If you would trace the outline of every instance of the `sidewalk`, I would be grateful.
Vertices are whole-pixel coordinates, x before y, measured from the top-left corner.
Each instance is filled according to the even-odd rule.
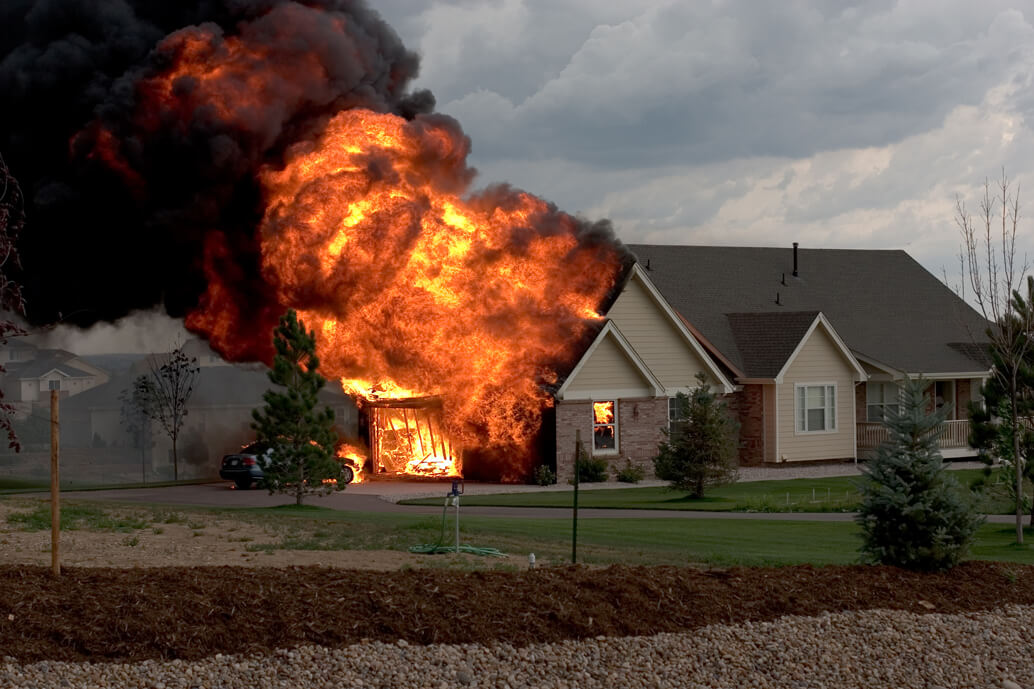
[[[802,466],[787,465],[767,467],[740,467],[738,482],[768,481],[849,476],[861,476],[861,465],[850,463]],[[373,481],[349,486],[347,491],[357,495],[375,495],[388,502],[396,503],[402,500],[443,496],[451,490],[451,483],[446,480],[438,483],[389,481]],[[464,493],[468,495],[499,494],[538,492],[562,492],[572,490],[572,486],[566,483],[547,486],[516,484],[465,482]],[[664,480],[645,480],[635,484],[622,483],[612,480],[602,483],[582,483],[579,491],[620,489],[635,487],[658,487],[668,485]],[[978,469],[985,466],[982,462],[976,461],[950,462],[949,470]]]

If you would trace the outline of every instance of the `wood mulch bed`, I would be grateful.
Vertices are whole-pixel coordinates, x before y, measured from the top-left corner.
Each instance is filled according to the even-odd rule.
[[[0,655],[22,661],[50,660],[95,661],[170,658],[194,659],[218,653],[249,653],[308,644],[336,647],[365,639],[417,643],[483,643],[502,640],[516,645],[600,636],[644,635],[688,630],[708,624],[770,620],[787,615],[813,615],[828,611],[886,608],[916,612],[962,613],[1013,604],[1034,604],[1034,566],[969,561],[945,574],[918,574],[887,567],[850,566],[713,569],[667,567],[552,567],[517,573],[426,570],[375,572],[316,567],[273,568],[189,567],[123,569],[69,568],[57,580],[43,567],[0,566]]]

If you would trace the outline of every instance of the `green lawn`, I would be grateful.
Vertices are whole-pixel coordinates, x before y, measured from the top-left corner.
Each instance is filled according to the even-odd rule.
[[[618,563],[641,564],[692,564],[763,566],[799,564],[848,564],[858,562],[860,542],[856,525],[850,522],[830,522],[700,519],[613,519],[581,519],[578,525],[579,561],[600,564]],[[276,548],[327,549],[382,548],[404,550],[411,545],[438,542],[441,535],[441,517],[341,512],[324,508],[289,506],[243,510],[217,510],[220,515],[244,517],[267,526],[277,522],[281,533],[279,538],[254,541],[253,550]],[[525,555],[533,551],[540,562],[568,562],[571,554],[571,519],[514,519],[461,516],[461,542],[480,547],[495,547],[507,553]],[[1008,525],[985,525],[979,532],[973,552],[973,558],[1034,564],[1034,529],[1022,548],[1012,544],[1014,529]],[[452,511],[446,518],[444,544],[454,543]]]
[[[579,520],[579,561],[594,564],[692,564],[761,566],[800,564],[849,564],[859,561],[858,528],[851,522],[774,521],[767,520],[607,518]],[[404,551],[413,545],[438,542],[442,535],[442,515],[421,515],[344,512],[326,508],[286,506],[248,509],[151,506],[136,506],[94,501],[73,501],[61,506],[64,528],[127,532],[159,529],[163,524],[184,523],[197,530],[225,519],[246,522],[225,535],[231,540],[246,542],[246,549],[259,552],[281,549],[329,550],[359,549],[387,549]],[[495,548],[524,558],[533,551],[541,563],[569,562],[571,551],[571,520],[479,517],[461,515],[461,543]],[[1028,530],[1027,545],[1014,546],[1012,525],[985,525],[979,532],[972,553],[972,558],[1034,564],[1034,530]],[[19,509],[0,525],[0,531],[49,529],[49,508],[40,501],[21,500]],[[453,512],[447,514],[443,542],[453,544]],[[429,563],[448,562],[429,554]],[[491,567],[493,561],[486,559],[484,566]]]
[[[767,512],[850,512],[856,510],[859,498],[857,487],[860,477],[832,477],[828,478],[742,482],[710,489],[703,499],[693,499],[683,492],[673,491],[665,487],[635,487],[593,490],[591,483],[581,487],[579,493],[579,506],[587,508]],[[571,507],[573,498],[573,491],[538,492],[463,496],[462,504],[468,506],[548,507]],[[1000,491],[990,488],[984,503],[984,511],[997,514],[1011,513],[1010,505],[999,496]],[[967,486],[983,475],[980,469],[952,471],[961,484]],[[439,505],[441,498],[401,501],[405,504]]]

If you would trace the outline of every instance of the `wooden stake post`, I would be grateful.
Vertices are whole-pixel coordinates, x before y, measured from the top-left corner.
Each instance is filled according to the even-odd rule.
[[[576,430],[575,459],[574,465],[573,516],[572,543],[572,563],[577,563],[577,534],[578,512],[579,471],[578,463],[581,456],[582,448],[581,443],[580,430]]]
[[[51,517],[52,523],[51,534],[52,572],[55,577],[60,576],[60,545],[59,541],[60,529],[60,498],[59,475],[59,399],[57,390],[50,390],[51,419]]]

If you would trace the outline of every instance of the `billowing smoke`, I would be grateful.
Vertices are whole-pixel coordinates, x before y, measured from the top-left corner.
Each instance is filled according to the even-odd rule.
[[[117,319],[133,311],[163,305],[172,316],[183,316],[195,307],[206,288],[205,261],[211,263],[244,298],[237,301],[256,312],[241,317],[268,323],[275,306],[260,272],[256,228],[264,210],[255,172],[263,165],[276,165],[289,144],[313,135],[333,113],[356,106],[413,117],[434,107],[431,93],[406,91],[418,68],[418,59],[379,16],[359,2],[344,0],[175,0],[6,0],[0,4],[0,149],[26,193],[29,222],[20,244],[28,317],[33,324],[65,323],[84,326]],[[231,107],[215,107],[206,95],[213,88],[230,95]],[[258,82],[251,78],[260,69],[273,76]],[[207,66],[192,73],[189,66],[203,62]]]
[[[419,63],[375,12],[352,0],[7,0],[0,9],[0,94],[0,149],[28,195],[28,222],[21,247],[28,316],[33,324],[66,323],[83,327],[161,305],[230,359],[271,361],[271,329],[287,307],[296,308],[317,331],[322,371],[363,399],[439,396],[447,434],[463,446],[482,450],[481,469],[497,461],[497,476],[518,477],[530,468],[543,410],[553,402],[547,392],[602,321],[598,311],[614,290],[628,258],[606,221],[589,223],[504,184],[473,191],[474,170],[466,163],[471,144],[455,119],[434,112],[431,93],[407,90]]]

